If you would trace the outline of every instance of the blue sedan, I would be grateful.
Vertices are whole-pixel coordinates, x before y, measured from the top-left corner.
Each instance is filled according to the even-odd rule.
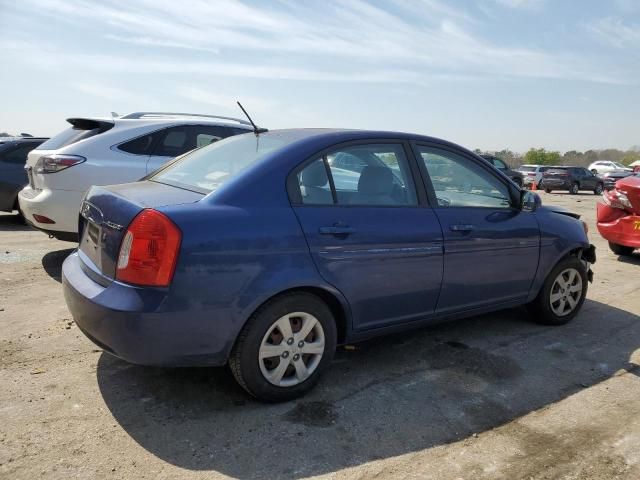
[[[584,302],[596,252],[587,237],[586,225],[568,211],[542,206],[536,193],[521,191],[505,175],[468,150],[436,138],[400,133],[365,131],[298,129],[235,136],[185,154],[141,182],[90,189],[81,208],[79,249],[63,263],[63,284],[66,301],[79,328],[102,349],[132,363],[163,366],[229,365],[238,383],[254,396],[265,401],[285,401],[309,391],[330,363],[337,345],[448,320],[523,305],[529,306],[536,322],[561,325],[575,317]]]

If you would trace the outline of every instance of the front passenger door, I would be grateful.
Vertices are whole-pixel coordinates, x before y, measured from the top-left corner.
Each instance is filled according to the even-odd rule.
[[[434,210],[442,225],[444,240],[444,267],[443,284],[436,310],[438,314],[469,310],[485,306],[522,300],[527,297],[533,279],[537,269],[540,244],[540,234],[538,224],[534,214],[520,210],[516,193],[511,191],[510,186],[487,165],[475,160],[463,152],[427,145],[417,145],[416,149],[432,202],[437,205]]]

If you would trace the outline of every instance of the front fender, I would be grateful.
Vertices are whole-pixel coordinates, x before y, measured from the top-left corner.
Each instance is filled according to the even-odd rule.
[[[581,221],[571,216],[545,209],[541,209],[535,213],[540,226],[541,236],[540,257],[537,271],[529,293],[528,301],[535,299],[552,269],[564,258],[569,255],[575,254],[590,264],[595,263],[596,258],[595,247],[589,241]],[[593,275],[589,268],[589,279],[591,282]]]

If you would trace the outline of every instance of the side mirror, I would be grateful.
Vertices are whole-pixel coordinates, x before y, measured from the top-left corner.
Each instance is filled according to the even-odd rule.
[[[533,212],[539,208],[542,204],[540,196],[533,192],[525,190],[521,190],[521,200],[520,207],[522,211]]]

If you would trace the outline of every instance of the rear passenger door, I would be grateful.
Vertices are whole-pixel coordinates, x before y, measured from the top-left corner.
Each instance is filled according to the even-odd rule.
[[[350,144],[331,149],[310,160],[294,171],[288,182],[292,205],[304,232],[313,259],[321,276],[345,295],[351,307],[354,330],[364,330],[423,319],[433,314],[440,289],[442,276],[442,231],[433,210],[428,208],[423,190],[418,196],[415,185],[420,179],[407,145],[396,140]]]
[[[443,285],[436,312],[442,314],[473,310],[484,306],[523,300],[527,296],[538,265],[540,242],[540,234],[538,224],[534,214],[520,210],[518,192],[504,179],[483,162],[477,161],[462,150],[437,145],[415,144],[416,152],[433,204],[437,205],[434,210],[442,226],[444,239],[444,264]]]

